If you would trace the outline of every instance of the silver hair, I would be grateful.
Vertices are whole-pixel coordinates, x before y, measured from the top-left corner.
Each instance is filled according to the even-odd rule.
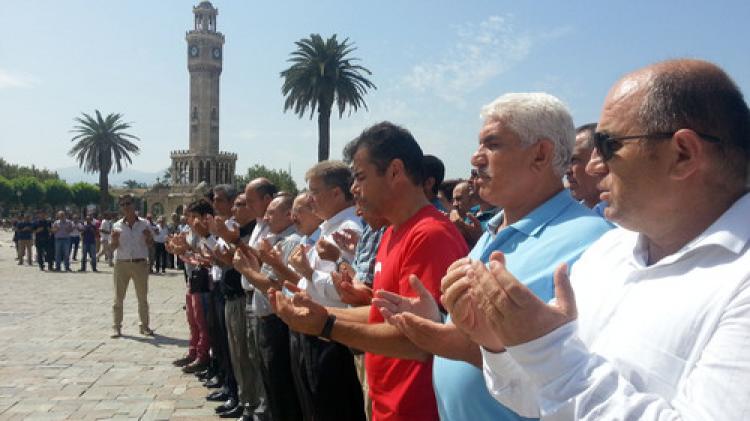
[[[500,120],[505,124],[520,138],[522,145],[530,146],[542,139],[549,139],[554,144],[553,169],[557,175],[562,176],[569,166],[575,142],[575,127],[570,113],[564,103],[554,96],[544,93],[509,93],[501,96],[482,108],[480,115],[484,120]]]

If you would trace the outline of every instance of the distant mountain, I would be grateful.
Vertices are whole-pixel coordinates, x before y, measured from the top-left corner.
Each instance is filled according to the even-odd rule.
[[[120,173],[109,173],[109,183],[113,186],[121,186],[127,180],[133,180],[151,185],[155,182],[157,177],[161,177],[164,173],[164,171],[151,172],[141,171],[130,168],[126,168]],[[69,183],[73,183],[81,181],[92,183],[98,183],[98,173],[85,173],[78,167],[73,166],[71,167],[59,168],[55,169],[60,178]]]

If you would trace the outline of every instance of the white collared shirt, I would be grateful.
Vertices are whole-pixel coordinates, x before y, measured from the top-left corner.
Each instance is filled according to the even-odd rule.
[[[260,241],[270,235],[270,228],[268,224],[261,218],[256,218],[256,224],[253,229],[249,238],[248,245],[256,249],[259,247]],[[242,288],[246,291],[250,291],[254,289],[253,285],[252,285],[243,274],[241,278],[241,282]]]
[[[579,318],[536,340],[510,348],[504,353],[494,354],[483,350],[485,377],[488,388],[495,398],[521,415],[552,420],[592,419],[654,420],[658,419],[737,420],[750,418],[750,194],[746,194],[707,229],[677,252],[648,267],[646,242],[639,234],[619,228],[606,234],[588,250],[574,266],[571,275]]]
[[[154,234],[154,241],[160,243],[165,243],[169,235],[168,228],[166,225],[162,226],[158,225],[155,225],[153,230]]]
[[[138,217],[132,227],[122,218],[113,224],[113,231],[120,231],[118,248],[114,252],[114,260],[146,259],[149,255],[148,245],[145,237],[143,233],[146,230],[151,230],[150,225],[145,219]]]
[[[322,305],[332,307],[346,307],[347,305],[342,303],[333,283],[330,274],[337,269],[335,262],[321,259],[318,255],[314,245],[307,254],[308,259],[313,271],[312,279],[301,278],[297,286],[306,291],[314,301]],[[356,214],[354,206],[344,209],[320,225],[320,238],[335,244],[331,234],[335,232],[350,229],[355,231],[359,237],[362,233],[361,219]],[[353,254],[342,251],[342,256],[349,261],[353,260]]]

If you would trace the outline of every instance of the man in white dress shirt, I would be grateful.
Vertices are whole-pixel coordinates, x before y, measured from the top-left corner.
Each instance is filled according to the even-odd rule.
[[[150,224],[144,219],[137,216],[132,195],[126,194],[119,197],[119,204],[123,213],[123,218],[114,223],[113,228],[110,247],[114,252],[114,268],[113,275],[115,291],[113,310],[114,321],[112,338],[117,338],[121,336],[121,327],[123,316],[123,303],[129,282],[133,280],[137,298],[140,323],[140,332],[145,335],[153,336],[153,332],[149,326],[149,309],[147,299],[149,267],[148,259],[149,253],[149,247],[153,242],[153,235]]]
[[[489,268],[463,259],[453,264],[443,281],[443,301],[458,325],[482,346],[486,381],[495,398],[522,415],[554,419],[646,419],[737,420],[750,418],[750,222],[750,197],[747,184],[750,149],[750,112],[739,89],[719,67],[699,60],[674,60],[653,65],[624,76],[608,93],[595,137],[595,149],[587,171],[601,177],[602,199],[608,201],[605,216],[622,227],[602,236],[573,267],[569,282],[564,266],[555,273],[556,299],[548,304],[537,299],[506,270],[502,255],[495,255]]]
[[[359,237],[362,231],[360,219],[356,215],[351,191],[352,175],[350,167],[340,161],[322,161],[310,168],[305,175],[311,200],[310,204],[314,213],[324,220],[320,226],[320,236],[314,246],[301,245],[292,251],[288,259],[290,264],[301,276],[297,286],[306,292],[316,302],[322,305],[334,307],[347,307],[340,299],[330,274],[338,269],[336,260],[341,259],[352,262],[353,253],[339,250],[338,258],[329,256],[326,250],[334,244],[333,233],[349,229]],[[336,342],[328,342],[312,336],[290,331],[290,346],[293,376],[304,419],[330,419],[365,420],[362,391],[357,377],[352,353],[349,348]]]

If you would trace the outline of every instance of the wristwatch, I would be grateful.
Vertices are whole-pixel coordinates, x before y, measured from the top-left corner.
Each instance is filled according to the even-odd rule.
[[[336,320],[336,316],[332,314],[329,314],[326,319],[323,329],[319,335],[320,339],[327,341],[331,341],[331,336],[332,330]]]

